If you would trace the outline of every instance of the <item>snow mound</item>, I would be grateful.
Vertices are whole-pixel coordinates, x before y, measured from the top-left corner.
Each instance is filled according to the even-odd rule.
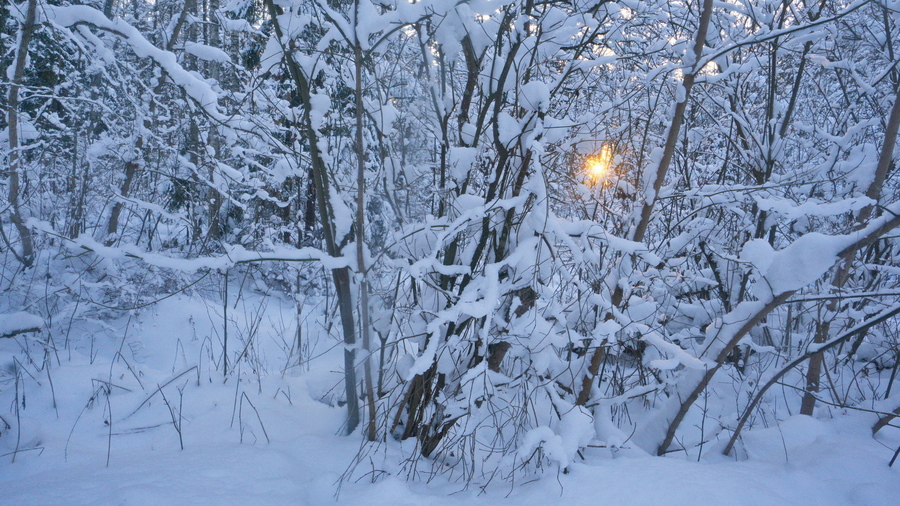
[[[0,314],[0,338],[5,337],[9,337],[26,332],[37,331],[44,327],[44,321],[41,317],[25,312],[15,312],[17,313]]]

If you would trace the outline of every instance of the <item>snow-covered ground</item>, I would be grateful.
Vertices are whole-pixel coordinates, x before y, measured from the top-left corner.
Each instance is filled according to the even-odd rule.
[[[485,487],[423,473],[412,481],[398,471],[405,447],[393,441],[373,451],[348,473],[361,447],[361,436],[340,436],[345,411],[321,401],[333,397],[341,380],[337,343],[310,342],[303,352],[317,358],[304,367],[285,367],[297,359],[290,347],[294,333],[289,304],[272,297],[237,304],[231,311],[229,346],[238,357],[241,381],[233,374],[226,382],[213,362],[220,354],[222,311],[195,298],[176,296],[111,324],[76,322],[68,333],[68,349],[63,344],[67,332],[53,332],[58,352],[47,355],[50,367],[40,367],[43,351],[32,335],[0,340],[0,393],[3,401],[0,425],[0,504],[335,504],[365,505],[538,504],[900,504],[900,464],[889,469],[888,462],[900,443],[900,429],[887,428],[874,440],[868,432],[875,415],[824,410],[821,420],[793,415],[775,427],[744,432],[745,459],[724,458],[711,446],[698,463],[677,453],[665,458],[651,457],[627,445],[618,451],[589,447],[566,474],[550,471],[515,485],[498,480]]]

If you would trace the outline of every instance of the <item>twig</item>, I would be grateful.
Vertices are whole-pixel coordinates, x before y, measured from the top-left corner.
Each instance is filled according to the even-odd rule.
[[[68,448],[70,441],[78,422],[84,413],[84,411],[90,407],[96,399],[96,397],[102,389],[102,386],[94,392],[80,412],[76,419],[70,432],[67,438],[66,444],[64,448],[64,461],[67,461],[67,454]]]
[[[183,387],[178,389],[180,401],[179,402],[178,414],[176,418],[175,410],[168,400],[161,388],[159,390],[162,397],[170,413],[173,425],[178,435],[179,439],[180,449],[184,450],[181,421],[182,421],[181,411],[183,406]]]
[[[55,394],[55,390],[50,371],[49,359],[46,368],[46,370],[51,391],[52,401],[54,409],[56,413],[57,419],[59,419],[58,405],[57,400]]]
[[[225,378],[228,378],[228,295],[229,275],[229,271],[227,268],[224,273],[224,293],[223,316],[223,369]]]
[[[19,372],[22,366],[16,367],[15,388],[15,407],[17,430],[16,446],[12,458],[12,463],[15,463],[16,456],[20,449],[21,433],[21,423],[19,401],[19,381],[21,376]]]
[[[138,383],[142,390],[146,390],[142,383],[139,376],[122,354],[119,351],[116,356],[121,359],[126,365],[126,366]]]
[[[266,439],[268,445],[270,443],[270,439],[264,426],[258,411],[252,403],[246,393],[247,392],[242,392],[241,406],[242,408],[243,399],[246,399],[248,403],[254,411],[257,417],[258,421]]]
[[[109,465],[111,456],[112,425],[113,417],[111,410],[110,389],[107,385],[106,390],[107,412],[109,417],[107,422],[108,430],[108,438],[107,453],[106,466],[108,469]]]
[[[127,392],[132,392],[132,390],[125,387],[123,387],[107,381],[95,378],[91,380],[94,381],[107,385],[109,387],[115,387],[123,390]]]
[[[10,452],[0,455],[0,457],[4,457],[6,456],[13,455],[13,459],[14,459],[16,454],[25,452],[38,450],[42,453],[44,449],[44,447],[40,446],[42,447],[37,447],[21,449],[17,449],[12,452]]]
[[[816,401],[831,406],[843,409],[848,409],[881,415],[889,415],[891,413],[854,406],[832,402],[821,398],[819,396],[815,396]],[[808,392],[805,389],[784,383],[779,382],[780,385],[797,391]]]
[[[135,410],[125,417],[124,416],[123,420],[130,418],[132,416],[154,397],[156,393],[161,391],[161,389],[167,386],[182,376],[192,371],[198,367],[196,365],[189,368],[174,376],[161,385],[142,402]]]

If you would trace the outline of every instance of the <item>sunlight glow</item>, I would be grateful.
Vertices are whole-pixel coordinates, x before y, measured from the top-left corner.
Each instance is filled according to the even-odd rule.
[[[586,158],[585,163],[585,172],[589,179],[594,183],[599,182],[611,175],[611,171],[613,162],[613,150],[608,144],[604,144],[597,153]]]

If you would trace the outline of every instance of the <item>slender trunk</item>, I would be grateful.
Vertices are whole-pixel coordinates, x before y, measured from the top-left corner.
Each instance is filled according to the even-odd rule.
[[[639,221],[630,232],[630,240],[637,242],[643,241],[660,191],[673,158],[696,74],[700,70],[697,66],[702,54],[713,8],[713,0],[704,0],[692,53],[692,60],[685,72],[681,86],[683,90],[683,96],[678,96],[664,146],[663,153],[656,168],[656,173],[651,187],[644,190],[645,195]],[[576,401],[577,405],[584,405],[588,402],[604,351],[603,346],[598,346],[593,353],[587,373]],[[612,297],[612,306],[619,307],[624,299],[624,289],[617,284]]]
[[[29,0],[27,7],[25,19],[20,29],[20,39],[16,54],[13,77],[9,87],[7,106],[7,113],[9,148],[9,188],[8,199],[11,209],[11,219],[19,234],[21,242],[21,256],[16,255],[25,267],[30,267],[34,261],[34,248],[31,230],[26,226],[20,206],[20,164],[18,132],[18,115],[19,93],[24,73],[29,43],[35,28],[37,0]]]
[[[107,231],[106,246],[111,246],[117,241],[120,216],[125,203],[121,201],[116,202],[111,212],[107,227]],[[120,191],[120,199],[127,198],[139,165],[137,158],[127,161],[125,167],[125,176]],[[143,138],[139,137],[135,146],[138,151],[142,149]]]
[[[334,225],[333,212],[329,201],[330,193],[327,167],[319,147],[319,132],[314,128],[311,117],[312,104],[310,84],[289,48],[282,46],[283,61],[297,89],[298,96],[303,106],[303,126],[309,149],[309,156],[315,189],[315,194],[327,252],[330,256],[340,257],[343,241],[338,241]],[[348,412],[347,433],[353,432],[358,425],[360,416],[355,363],[356,351],[356,341],[350,272],[347,266],[332,269],[332,277],[336,291],[344,341],[345,388]],[[284,43],[284,33],[278,21],[279,9],[272,0],[265,0],[265,4],[273,24],[273,29],[279,42]]]
[[[214,185],[209,217],[209,227],[207,231],[207,241],[218,241],[223,235],[222,221],[220,214],[225,201],[222,191]],[[205,38],[203,43],[219,49],[221,42],[217,12],[219,8],[219,0],[207,0],[206,6],[207,10],[206,15],[208,23],[205,27]],[[208,133],[209,143],[214,151],[214,160],[221,160],[221,141],[216,128],[211,128]],[[220,64],[216,61],[210,61],[205,63],[207,67],[207,75],[213,80],[219,82],[222,87],[220,76]],[[215,164],[209,167],[209,180],[214,182]]]
[[[371,367],[371,358],[372,352],[370,338],[369,316],[368,283],[366,272],[365,251],[365,163],[366,157],[363,131],[362,66],[363,62],[361,44],[357,39],[354,48],[355,78],[355,97],[356,119],[355,145],[357,164],[357,186],[355,226],[355,235],[358,277],[360,294],[360,312],[359,325],[361,330],[363,350],[365,354],[364,367],[364,377],[368,410],[367,431],[367,439],[374,442],[377,438],[376,423],[375,400]],[[354,19],[358,24],[359,5],[357,0],[355,7]]]
[[[880,154],[874,177],[866,192],[866,196],[877,203],[880,199],[883,185],[890,167],[893,161],[893,153],[900,125],[900,95],[896,95],[885,131],[885,138]],[[806,388],[801,403],[801,414],[812,416],[814,412],[816,401],[815,395],[819,390],[820,377],[825,353],[817,353],[810,358],[806,376]],[[852,261],[858,250],[854,250],[840,266],[834,277],[831,285],[840,290],[851,277]],[[824,321],[818,327],[813,341],[820,344],[826,342],[830,333],[831,321]],[[875,205],[868,205],[859,212],[856,221],[856,230],[862,229],[874,212]],[[833,314],[838,308],[837,301],[831,301],[828,306],[829,313]]]
[[[81,233],[84,216],[83,202],[84,202],[83,194],[80,194],[79,190],[84,188],[84,185],[78,185],[78,132],[73,133],[73,149],[71,173],[67,177],[67,184],[66,191],[69,196],[69,208],[67,214],[68,236],[73,239],[77,238]]]
[[[172,51],[174,45],[180,34],[185,24],[190,8],[194,2],[193,0],[186,0],[183,5],[182,10],[170,35],[166,43],[165,47],[167,51]],[[158,93],[161,86],[164,80],[165,75],[163,72],[158,85],[155,91]]]
[[[713,0],[704,0],[699,22],[698,30],[695,37],[692,54],[693,58],[690,68],[686,68],[682,83],[683,95],[678,97],[671,122],[667,134],[662,156],[658,164],[651,189],[645,189],[644,202],[639,221],[632,231],[630,239],[636,242],[642,242],[646,233],[658,196],[672,161],[692,89],[696,78],[696,73],[700,70],[697,65],[702,55],[702,51],[705,44],[713,7]]]
[[[307,176],[307,181],[305,193],[305,200],[303,216],[303,233],[304,237],[308,236],[313,230],[315,226],[316,216],[316,199],[314,177],[310,169]]]

